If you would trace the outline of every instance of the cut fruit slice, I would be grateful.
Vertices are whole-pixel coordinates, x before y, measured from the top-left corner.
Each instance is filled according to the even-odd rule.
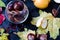
[[[47,19],[43,19],[41,23],[41,27],[45,29],[47,26]]]
[[[44,19],[42,18],[41,18],[37,21],[36,26],[39,27],[41,26],[41,21]]]
[[[43,28],[44,30],[47,26],[47,19],[43,18],[40,18],[37,22],[36,26],[39,27]]]

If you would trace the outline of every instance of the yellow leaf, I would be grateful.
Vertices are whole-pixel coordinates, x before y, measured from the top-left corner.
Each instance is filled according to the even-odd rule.
[[[38,28],[37,30],[37,34],[44,34],[48,33],[48,29],[44,29]]]
[[[21,32],[17,32],[17,34],[21,39],[19,40],[28,40],[27,37],[29,33],[35,34],[35,31],[29,30],[28,30]]]
[[[55,26],[58,26],[56,27],[60,28],[60,18],[54,18],[53,22]]]
[[[50,37],[54,39],[56,39],[59,34],[59,28],[58,28],[55,26],[53,26],[52,31],[48,31],[50,32]]]
[[[50,37],[54,39],[56,39],[59,34],[59,29],[56,23],[57,22],[59,21],[55,18],[53,20],[49,20],[48,27],[48,29],[50,33]]]

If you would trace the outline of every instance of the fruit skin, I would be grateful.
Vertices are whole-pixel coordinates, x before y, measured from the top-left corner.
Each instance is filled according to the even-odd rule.
[[[8,8],[9,11],[22,11],[24,7],[24,6],[23,2],[15,1],[14,3],[9,5]]]
[[[0,14],[0,26],[2,24],[5,19],[4,15],[2,14]]]
[[[33,40],[35,39],[35,35],[31,33],[30,34],[29,33],[27,37],[28,39],[28,40],[32,39]]]
[[[47,40],[47,35],[45,34],[38,34],[37,37],[39,40]]]
[[[2,13],[2,7],[0,7],[0,26],[2,24],[5,19],[4,13],[3,15]]]
[[[50,0],[33,0],[34,4],[37,8],[43,9],[47,8],[50,2]]]
[[[13,8],[13,4],[10,4],[8,7],[9,12],[10,11],[15,10]]]
[[[15,4],[13,5],[15,10],[17,10],[22,11],[24,7],[24,4],[21,2],[17,1],[13,3]]]

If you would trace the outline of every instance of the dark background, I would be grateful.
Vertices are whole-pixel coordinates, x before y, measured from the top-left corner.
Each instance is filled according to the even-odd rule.
[[[30,23],[32,19],[32,17],[36,17],[39,16],[38,11],[39,13],[39,9],[35,7],[32,1],[33,0],[26,0],[25,2],[22,0],[20,1],[22,1],[26,4],[29,10],[29,17],[28,18],[24,23],[16,25],[17,24],[10,23],[7,19],[2,23],[4,24],[0,25],[0,27],[4,28],[6,33],[7,32],[10,34],[8,38],[10,39],[8,40],[19,40],[19,37],[17,35],[13,34],[13,32],[22,31],[25,29],[23,28],[32,29],[30,30],[35,30],[35,32],[37,28],[35,27],[37,26],[35,26]],[[56,8],[60,5],[56,3],[52,0],[51,1],[48,7],[49,8],[43,9],[48,12],[52,12],[52,10],[53,8],[58,9]],[[3,1],[7,6],[8,2],[12,1],[10,0],[3,0]],[[52,40],[54,39],[50,38],[49,32],[47,33],[48,37],[48,40]],[[59,9],[57,17],[60,17],[60,11]],[[56,40],[60,40],[60,35],[59,35]],[[3,14],[5,14],[5,8],[3,8]],[[13,1],[15,0],[11,0]]]

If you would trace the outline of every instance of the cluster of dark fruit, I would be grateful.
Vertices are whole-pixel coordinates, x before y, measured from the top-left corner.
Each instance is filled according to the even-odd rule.
[[[23,3],[19,1],[15,1],[14,3],[9,5],[8,8],[9,11],[14,11],[12,10],[17,11],[22,11],[24,7],[24,4]]]
[[[24,17],[27,10],[24,9],[24,3],[20,1],[14,1],[13,3],[8,6],[8,10],[12,13],[9,13],[9,14],[11,21],[15,22],[19,22],[25,19],[24,18]],[[21,13],[20,14],[20,12],[21,12]]]
[[[29,33],[27,37],[28,39],[29,40],[47,40],[47,35],[43,34],[41,34],[37,35],[39,34],[35,35],[31,33],[30,34]]]

